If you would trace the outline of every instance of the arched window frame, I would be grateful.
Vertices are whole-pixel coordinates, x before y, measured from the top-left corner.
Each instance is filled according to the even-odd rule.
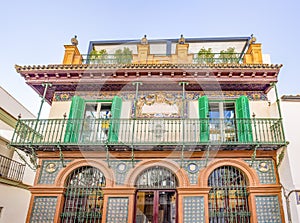
[[[238,168],[228,165],[226,166],[221,166],[212,171],[208,179],[208,186],[211,187],[209,194],[209,223],[226,222],[243,222],[247,223],[250,222],[250,213],[249,209],[247,188],[248,184],[248,180],[245,173]]]
[[[65,185],[66,189],[65,196],[63,211],[61,214],[61,223],[67,222],[86,221],[96,223],[100,223],[102,218],[103,198],[102,188],[106,186],[106,180],[104,175],[102,171],[95,167],[89,166],[81,166],[72,171],[69,175],[66,181]]]

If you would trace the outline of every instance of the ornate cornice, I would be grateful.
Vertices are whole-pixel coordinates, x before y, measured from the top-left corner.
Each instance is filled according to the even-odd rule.
[[[48,65],[27,65],[23,66],[15,65],[16,72],[28,71],[51,70],[82,70],[97,69],[95,70],[102,69],[109,69],[107,70],[114,69],[222,69],[226,68],[233,69],[280,69],[282,66],[282,64],[52,64]]]
[[[42,84],[46,82],[52,83],[52,88],[48,89],[46,97],[47,101],[51,103],[55,91],[69,91],[88,90],[117,91],[125,87],[131,88],[127,90],[134,90],[130,83],[137,81],[143,82],[149,90],[159,90],[163,89],[170,90],[170,84],[178,83],[184,81],[189,83],[186,89],[187,91],[202,90],[217,90],[214,88],[230,91],[235,90],[268,92],[272,83],[277,82],[277,77],[282,64],[185,64],[64,64],[58,64],[54,65],[49,65],[15,66],[17,72],[21,74],[29,85],[40,95],[43,93],[43,89]]]

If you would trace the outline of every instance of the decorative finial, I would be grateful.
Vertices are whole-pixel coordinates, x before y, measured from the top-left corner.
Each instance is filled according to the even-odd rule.
[[[257,42],[256,41],[256,37],[253,36],[253,34],[251,34],[250,44]]]
[[[141,40],[141,44],[145,45],[148,44],[147,36],[145,34],[144,36]]]
[[[72,45],[77,46],[78,44],[77,35],[75,35],[71,40]]]
[[[185,37],[184,39],[183,35],[182,33],[179,40],[179,44],[185,44]]]

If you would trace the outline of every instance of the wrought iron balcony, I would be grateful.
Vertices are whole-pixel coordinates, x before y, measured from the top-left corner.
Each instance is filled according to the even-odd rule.
[[[147,61],[142,61],[141,63],[181,63],[204,64],[238,64],[243,63],[243,55],[246,54],[234,53],[200,53],[195,54],[190,54],[191,58],[186,58],[186,60],[180,59],[174,61],[174,58],[171,58],[171,55],[163,54],[154,54],[153,57],[147,59]],[[82,63],[87,64],[125,64],[140,63],[132,54],[124,55],[107,54],[103,55],[99,54],[95,54],[91,55],[83,54],[82,57]]]
[[[21,182],[23,178],[25,169],[25,164],[23,164],[8,158],[4,156],[0,155],[0,177],[15,181]]]
[[[93,148],[93,150],[102,147],[109,146],[113,148],[121,147],[130,149],[133,145],[136,149],[150,149],[156,147],[174,149],[183,145],[187,147],[200,149],[207,146],[224,147],[247,149],[255,145],[268,149],[275,149],[281,146],[285,145],[285,141],[281,119],[261,119],[257,118],[249,119],[177,119],[157,118],[155,119],[120,119],[116,120],[98,119],[55,119],[33,120],[19,120],[15,129],[11,144],[26,151],[32,148],[39,149],[51,148],[58,145],[67,149],[73,149],[79,146],[83,149]]]

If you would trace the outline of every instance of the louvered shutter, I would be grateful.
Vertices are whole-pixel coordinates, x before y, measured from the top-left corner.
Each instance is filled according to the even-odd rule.
[[[200,142],[208,142],[209,140],[209,118],[208,120],[209,108],[208,98],[207,96],[203,96],[198,99],[199,116],[200,122]]]
[[[73,96],[72,99],[70,111],[66,129],[64,140],[64,142],[69,142],[71,143],[78,142],[82,124],[82,121],[84,113],[85,103],[84,99],[78,96]]]
[[[240,96],[236,101],[235,110],[236,108],[236,115],[237,121],[236,119],[237,127],[238,141],[241,142],[252,142],[253,140],[252,129],[250,116],[249,101],[247,97],[245,96]]]
[[[112,103],[111,114],[111,118],[110,123],[108,139],[110,140],[108,141],[113,143],[118,142],[118,138],[120,126],[120,120],[122,104],[122,99],[116,95],[113,99]]]

